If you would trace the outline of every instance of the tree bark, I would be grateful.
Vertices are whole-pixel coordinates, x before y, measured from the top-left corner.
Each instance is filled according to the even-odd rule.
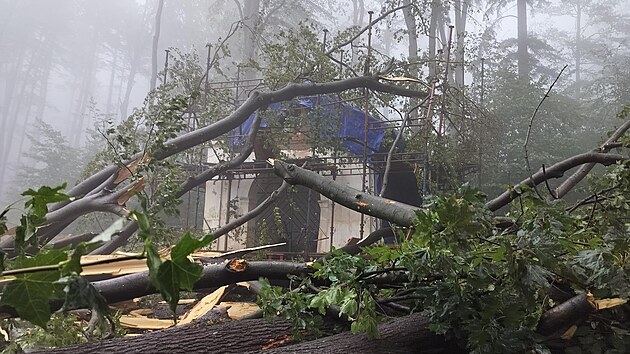
[[[291,326],[287,322],[276,320],[270,322],[261,319],[233,321],[212,324],[207,321],[196,321],[190,324],[149,333],[141,336],[128,338],[119,338],[46,351],[41,353],[172,353],[250,353],[263,351],[267,353],[394,353],[463,353],[467,352],[445,341],[444,337],[430,332],[427,327],[427,322],[418,314],[394,319],[379,326],[380,339],[370,340],[363,334],[353,334],[346,332],[331,336],[287,346],[271,349],[275,345],[282,345],[294,342],[291,336]]]
[[[252,351],[258,351],[270,343],[281,341],[291,335],[291,324],[278,320],[272,322],[261,319],[254,320],[232,321],[215,323],[205,320],[200,320],[187,324],[149,333],[136,337],[126,337],[113,339],[39,352],[37,353],[65,353],[69,354],[98,353],[162,353],[166,354],[177,353],[242,353]]]
[[[447,342],[443,336],[435,334],[428,330],[428,323],[420,314],[414,314],[408,316],[397,318],[379,326],[379,339],[369,340],[365,334],[353,334],[346,332],[331,336],[265,351],[270,354],[289,353],[369,353],[377,354],[386,353],[450,353],[454,354],[467,352],[451,343]]]

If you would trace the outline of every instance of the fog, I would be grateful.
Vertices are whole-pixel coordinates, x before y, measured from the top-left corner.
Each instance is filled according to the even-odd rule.
[[[137,107],[141,106],[151,86],[153,61],[157,62],[157,71],[163,71],[167,49],[188,53],[197,50],[201,64],[206,62],[207,43],[215,45],[225,39],[238,21],[248,22],[247,11],[256,11],[260,18],[251,48],[247,48],[248,26],[241,26],[227,41],[229,52],[221,63],[222,74],[212,73],[211,81],[235,80],[238,66],[261,56],[261,44],[272,39],[274,33],[296,27],[305,20],[313,23],[322,39],[324,27],[333,36],[353,26],[364,27],[367,23],[369,9],[377,15],[406,2],[358,0],[349,1],[211,0],[163,1],[156,52],[152,47],[156,34],[156,14],[160,0],[135,1],[127,0],[94,1],[78,0],[1,0],[0,6],[0,206],[17,200],[20,191],[31,186],[25,184],[24,166],[39,167],[43,164],[60,165],[74,170],[60,172],[59,176],[76,176],[67,183],[74,184],[80,177],[86,161],[78,161],[77,151],[86,150],[106,121],[122,122]],[[548,83],[565,64],[569,67],[556,87],[569,97],[585,102],[586,114],[594,120],[613,115],[628,99],[630,42],[629,1],[593,0],[534,1],[527,7],[531,82]],[[453,39],[453,54],[462,44],[464,67],[453,58],[454,65],[463,69],[461,80],[456,72],[452,80],[472,95],[478,95],[482,57],[490,76],[499,69],[517,65],[517,1],[467,1],[444,1],[443,14],[437,23],[438,49],[445,49],[449,23],[460,27],[461,8],[465,8],[467,24],[465,31]],[[376,24],[372,46],[384,58],[409,59],[409,28],[401,11],[397,11]],[[417,57],[427,56],[432,1],[415,1],[414,13],[417,29]],[[33,141],[44,141],[37,127],[38,121],[46,123],[43,129],[58,131],[60,135],[45,141],[51,148],[62,147],[68,151],[69,164],[38,160],[39,150],[33,150]],[[587,141],[579,149],[586,150],[603,135],[597,131],[592,141]],[[425,81],[430,69],[422,66],[416,73]],[[57,175],[44,182],[51,184],[61,183]],[[365,35],[355,41],[357,45],[365,45]],[[580,33],[576,35],[577,21],[579,7]],[[261,77],[261,73],[249,71],[251,77]],[[158,74],[157,87],[163,81]]]

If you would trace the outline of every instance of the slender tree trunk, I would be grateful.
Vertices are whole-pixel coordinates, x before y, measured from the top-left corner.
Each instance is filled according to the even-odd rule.
[[[403,0],[403,5],[407,5],[407,7],[403,9],[403,13],[406,26],[408,33],[408,37],[409,41],[408,46],[408,57],[409,67],[408,71],[410,76],[415,79],[418,79],[419,74],[418,53],[418,44],[416,20],[414,14],[411,4],[411,0]],[[410,120],[412,128],[411,131],[418,131],[420,126],[418,110],[414,110],[410,115]],[[417,104],[417,100],[413,98],[410,98],[409,107],[413,107]]]
[[[438,17],[442,15],[441,8],[441,4],[440,0],[432,0],[431,7],[431,14],[428,38],[429,60],[430,60],[429,69],[429,78],[432,80],[436,78],[437,68],[437,33]]]
[[[114,87],[114,83],[116,75],[117,67],[117,63],[118,51],[112,48],[113,55],[112,60],[111,68],[110,77],[108,88],[108,94],[106,106],[106,114],[109,115],[112,111],[112,99]]]
[[[582,24],[581,26],[582,18],[582,6],[580,1],[578,1],[576,7],[576,23],[575,46],[575,71],[576,69],[575,77],[578,93],[580,92],[581,72],[581,47],[580,49],[582,38]]]
[[[82,136],[83,136],[84,123],[86,116],[86,111],[90,100],[93,82],[95,74],[95,64],[97,60],[97,51],[98,33],[96,27],[93,32],[93,36],[88,53],[89,57],[87,61],[85,70],[83,74],[81,90],[79,97],[77,109],[73,124],[71,135],[71,141],[75,147],[80,146]]]
[[[137,57],[137,50],[134,48],[131,58],[129,74],[128,74],[125,92],[124,98],[120,108],[121,120],[123,121],[127,118],[128,112],[128,107],[130,102],[130,98],[133,87],[135,83],[135,78],[139,64],[138,62],[139,60]]]
[[[6,123],[11,123],[13,120],[13,124],[7,124],[6,131],[4,149],[1,153],[0,160],[4,168],[0,168],[0,180],[4,180],[6,178],[9,165],[9,158],[13,155],[11,154],[15,149],[14,142],[20,134],[19,128],[17,123],[20,119],[22,122],[22,127],[21,134],[24,134],[26,130],[26,118],[20,117],[19,115],[22,110],[24,101],[27,100],[29,104],[33,94],[35,81],[31,75],[36,66],[37,50],[34,50],[31,55],[31,59],[25,74],[17,77],[21,78],[22,84],[16,97],[15,105],[8,110],[7,119],[9,119]],[[30,85],[30,91],[27,95],[28,89]]]
[[[468,0],[456,0],[455,3],[456,33],[457,37],[456,40],[455,71],[455,86],[461,89],[464,85],[465,65],[464,66],[465,58],[465,44],[464,42],[466,30],[468,10]]]
[[[529,70],[530,72],[528,56],[528,37],[527,14],[527,4],[526,0],[517,0],[517,11],[518,21],[517,38],[518,46],[517,53],[518,75],[521,80],[529,80]]]
[[[262,28],[260,28],[260,0],[246,0],[244,4],[243,12],[244,18],[242,19],[244,24],[242,54],[241,59],[241,63],[245,64],[256,59],[257,55],[257,40],[262,32]],[[255,78],[256,72],[251,69],[243,68],[241,72],[241,78],[246,80]],[[244,98],[246,93],[244,90],[240,90],[240,97],[237,98],[240,103]]]
[[[37,110],[35,116],[36,119],[43,119],[43,116],[47,103],[48,83],[52,66],[53,50],[52,44],[49,38],[44,45],[46,47],[41,58],[44,61],[42,65],[40,77],[38,81],[39,83],[39,95],[37,98]],[[16,166],[21,166],[25,140],[26,140],[27,132],[31,116],[30,113],[33,105],[29,105],[27,112],[24,119],[24,125],[25,125],[23,134],[20,134],[20,141],[18,147],[16,158]]]
[[[151,91],[155,89],[157,84],[157,71],[158,62],[157,64],[158,54],[158,47],[160,34],[161,24],[161,19],[164,2],[164,0],[158,0],[158,6],[155,17],[155,23],[153,39],[152,50],[152,66],[150,86]]]
[[[0,199],[7,191],[6,186],[9,184],[5,180],[8,167],[8,162],[5,156],[11,148],[9,138],[12,134],[11,130],[15,129],[15,121],[12,122],[9,118],[9,113],[15,97],[16,97],[15,90],[17,86],[18,77],[18,73],[21,68],[24,57],[24,51],[22,50],[18,55],[13,65],[7,65],[7,71],[2,109],[0,112],[0,192]]]

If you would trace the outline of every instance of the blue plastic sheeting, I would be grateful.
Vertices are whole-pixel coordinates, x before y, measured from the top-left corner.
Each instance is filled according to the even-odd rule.
[[[280,115],[280,119],[290,118],[288,113],[298,110],[305,109],[312,113],[314,109],[317,109],[317,113],[324,117],[338,117],[340,121],[337,137],[343,139],[342,146],[354,154],[359,155],[363,155],[363,148],[365,120],[365,112],[347,103],[341,101],[340,95],[321,95],[315,96],[301,97],[287,103],[275,103],[268,106],[266,110],[271,110]],[[367,137],[368,147],[368,155],[372,154],[380,149],[385,133],[386,126],[385,122],[368,115],[368,132]],[[243,143],[252,126],[255,112],[238,128],[229,133],[229,143],[232,145],[239,145]],[[263,116],[261,127],[267,127],[268,125]],[[263,110],[261,114],[265,114]]]

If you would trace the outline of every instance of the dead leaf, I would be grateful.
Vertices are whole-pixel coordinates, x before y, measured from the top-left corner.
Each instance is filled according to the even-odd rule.
[[[191,308],[183,317],[178,323],[178,325],[181,325],[189,323],[198,318],[199,318],[214,308],[214,307],[220,300],[223,296],[227,286],[222,286],[210,294],[204,297]]]
[[[566,340],[568,340],[572,338],[576,331],[578,327],[576,325],[572,325],[569,329],[567,329],[561,337],[561,339]]]
[[[227,269],[234,272],[242,272],[246,270],[247,268],[247,263],[248,262],[243,259],[236,259],[229,261],[227,265],[226,266]]]
[[[360,207],[365,207],[369,205],[367,202],[359,201],[355,203]]]
[[[596,300],[594,301],[596,305],[597,310],[601,310],[615,307],[627,303],[627,300],[620,298],[609,298],[607,299],[602,299]]]

